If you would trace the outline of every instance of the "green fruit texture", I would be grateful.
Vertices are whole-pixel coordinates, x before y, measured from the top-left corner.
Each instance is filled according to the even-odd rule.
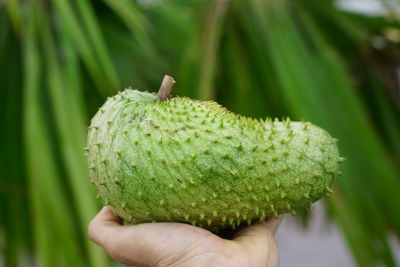
[[[102,200],[113,208],[114,213],[132,224],[167,221],[190,223],[214,231],[226,228],[234,228],[244,222],[263,221],[268,217],[290,212],[295,215],[295,210],[308,207],[319,198],[332,192],[330,187],[338,170],[338,165],[343,159],[339,155],[335,139],[322,129],[308,122],[292,122],[288,119],[281,121],[268,119],[258,120],[241,116],[231,112],[214,102],[193,100],[185,97],[175,97],[161,100],[156,94],[127,89],[117,95],[108,99],[92,120],[89,128],[87,152],[90,176]]]

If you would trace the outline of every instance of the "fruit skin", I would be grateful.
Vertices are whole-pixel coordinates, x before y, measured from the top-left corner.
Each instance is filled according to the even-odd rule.
[[[244,222],[250,223],[255,220],[263,220],[268,216],[290,212],[295,213],[296,209],[307,207],[320,198],[331,191],[329,187],[338,171],[338,163],[343,160],[339,155],[335,139],[322,129],[307,122],[257,120],[234,114],[214,102],[204,102],[182,97],[176,97],[160,102],[155,94],[128,89],[108,99],[93,118],[89,128],[87,154],[91,178],[98,191],[99,197],[108,205],[112,206],[115,213],[133,224],[156,221],[166,221],[185,222],[215,231],[230,227],[234,228]]]

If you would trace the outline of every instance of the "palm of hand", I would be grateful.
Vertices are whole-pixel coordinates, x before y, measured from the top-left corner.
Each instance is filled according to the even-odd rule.
[[[278,265],[278,250],[274,236],[280,221],[272,218],[265,222],[252,225],[237,232],[232,240],[224,239],[204,229],[181,223],[148,223],[131,226],[121,226],[122,220],[112,214],[111,208],[105,206],[89,225],[89,237],[95,242],[104,248],[113,259],[126,264],[133,264],[138,266],[261,266],[274,267]]]

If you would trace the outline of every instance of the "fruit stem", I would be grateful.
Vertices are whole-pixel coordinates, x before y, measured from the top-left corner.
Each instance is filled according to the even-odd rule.
[[[161,86],[157,94],[157,98],[158,97],[160,101],[163,101],[169,98],[170,98],[173,85],[177,82],[171,76],[167,75],[165,75],[162,82]]]

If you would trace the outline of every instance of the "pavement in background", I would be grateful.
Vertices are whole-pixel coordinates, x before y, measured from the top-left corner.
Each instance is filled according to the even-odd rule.
[[[346,245],[336,227],[327,221],[324,214],[324,209],[322,203],[317,202],[314,206],[310,223],[308,227],[304,229],[291,215],[285,215],[276,237],[278,241],[278,245],[280,250],[280,267],[351,267],[356,266],[349,253]]]
[[[314,206],[309,227],[305,229],[297,222],[293,216],[286,214],[276,235],[280,252],[280,267],[351,267],[356,266],[348,249],[346,244],[336,226],[330,223],[326,220],[322,203],[319,200]],[[392,242],[394,250],[398,263],[400,263],[400,244],[393,239]]]

